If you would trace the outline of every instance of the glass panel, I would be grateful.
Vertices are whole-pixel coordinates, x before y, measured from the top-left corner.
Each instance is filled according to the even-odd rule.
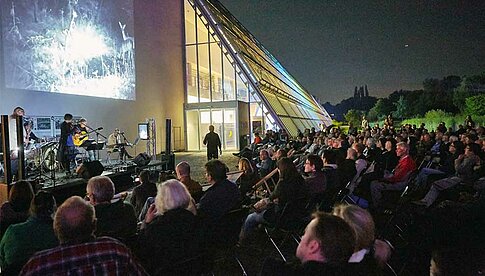
[[[187,122],[187,149],[190,150],[199,150],[199,144],[200,140],[198,139],[199,135],[199,128],[198,130],[199,125],[199,121],[198,110],[189,110],[186,112]]]
[[[189,1],[184,1],[185,5],[184,4],[185,14],[185,30],[186,44],[191,44],[196,42],[195,29],[195,12],[191,5],[187,2]]]
[[[197,103],[198,101],[197,82],[197,73],[196,50],[196,46],[187,46],[186,49],[186,57],[187,61],[186,65],[187,85],[187,102],[190,103]]]
[[[210,88],[209,65],[209,54],[208,50],[209,48],[207,44],[203,45],[199,45],[198,47],[199,53],[198,51],[199,65],[199,80],[200,98],[200,102],[209,102],[210,100]]]
[[[246,84],[247,83],[246,79],[243,75],[239,74],[237,74],[237,99],[241,101],[248,102],[249,98],[248,97],[248,88]]]
[[[202,142],[205,136],[209,130],[209,125],[211,125],[211,112],[208,110],[201,111],[203,110],[200,111],[200,120],[199,133],[200,149],[206,148],[206,146],[204,146]]]
[[[212,110],[211,114],[212,116],[212,125],[214,125],[215,131],[219,136],[221,140],[222,145],[224,145],[224,141],[222,133],[223,133],[223,111],[221,110]]]
[[[235,73],[234,68],[231,61],[229,61],[226,55],[224,58],[223,64],[224,68],[224,100],[226,101],[235,99]]]
[[[201,20],[200,17],[197,17],[197,27],[198,31],[197,36],[198,34],[197,40],[198,38],[198,43],[201,43],[208,42],[208,32],[207,28]]]
[[[212,96],[212,101],[223,101],[222,86],[222,76],[221,49],[217,43],[210,43],[211,66],[211,70]]]
[[[237,142],[236,137],[238,137],[236,127],[236,116],[235,109],[224,109],[224,138],[225,144],[224,142],[225,147],[223,148],[233,150],[237,148]]]

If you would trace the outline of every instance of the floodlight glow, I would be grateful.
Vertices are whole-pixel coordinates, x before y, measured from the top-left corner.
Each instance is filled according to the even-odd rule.
[[[85,27],[73,29],[67,39],[66,56],[67,57],[74,61],[84,61],[107,54],[109,50],[104,41],[104,37],[97,32],[92,26],[85,26]]]

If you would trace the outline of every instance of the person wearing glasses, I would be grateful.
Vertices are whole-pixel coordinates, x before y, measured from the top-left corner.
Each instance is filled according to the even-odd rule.
[[[436,200],[440,194],[441,191],[447,190],[459,184],[467,185],[472,186],[479,177],[478,170],[481,164],[481,161],[479,157],[480,150],[481,150],[479,145],[475,143],[471,143],[465,146],[465,153],[460,155],[454,162],[455,170],[455,176],[454,176],[436,181],[433,183],[429,191],[424,198],[419,201],[414,202],[419,205],[424,205],[427,207],[431,206]]]

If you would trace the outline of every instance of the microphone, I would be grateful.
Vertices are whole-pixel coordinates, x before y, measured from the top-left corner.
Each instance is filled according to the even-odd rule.
[[[103,127],[99,127],[95,130],[103,130]]]
[[[120,134],[124,134],[126,132],[120,132]]]

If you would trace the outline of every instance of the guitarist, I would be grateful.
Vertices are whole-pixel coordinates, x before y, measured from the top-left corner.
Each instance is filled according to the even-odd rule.
[[[80,147],[86,148],[89,146],[90,142],[89,137],[89,133],[90,129],[87,124],[87,120],[85,118],[81,118],[78,122],[78,124],[74,126],[74,131],[73,142],[75,146]],[[95,159],[94,150],[86,150],[88,157],[89,161],[94,161]]]

